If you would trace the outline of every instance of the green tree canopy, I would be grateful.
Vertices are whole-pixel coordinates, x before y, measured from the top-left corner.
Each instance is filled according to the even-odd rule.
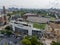
[[[31,41],[27,39],[23,39],[22,41],[23,45],[31,45]]]
[[[23,45],[43,45],[43,43],[39,42],[37,38],[34,36],[28,36],[24,37],[22,41],[21,41]]]
[[[51,45],[60,45],[60,42],[58,42],[52,41]]]

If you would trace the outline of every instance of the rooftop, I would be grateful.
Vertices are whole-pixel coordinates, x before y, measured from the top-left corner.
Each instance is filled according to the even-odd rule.
[[[23,22],[19,21],[15,21],[13,22],[19,26],[21,26],[22,24],[22,26],[27,28],[32,26],[33,28],[33,30],[37,30],[44,29],[46,25],[47,24],[43,24],[33,23]]]

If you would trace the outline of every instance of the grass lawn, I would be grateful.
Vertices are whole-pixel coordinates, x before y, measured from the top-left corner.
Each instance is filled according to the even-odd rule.
[[[51,17],[50,19],[51,21],[55,20],[55,18]]]
[[[44,29],[46,25],[47,24],[41,24],[35,23],[34,22],[33,27],[39,29]]]

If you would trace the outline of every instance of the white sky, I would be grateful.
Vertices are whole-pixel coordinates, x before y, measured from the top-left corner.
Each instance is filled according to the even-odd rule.
[[[10,7],[14,7],[23,8],[52,8],[50,7],[60,8],[60,0],[0,0],[0,8],[2,8],[2,6],[6,6],[6,8]]]

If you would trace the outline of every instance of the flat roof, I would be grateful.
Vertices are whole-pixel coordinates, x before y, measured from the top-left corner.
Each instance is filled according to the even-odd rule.
[[[11,22],[13,22],[14,24],[14,22],[18,24],[26,24],[31,25],[31,23],[26,22],[22,21],[24,22],[20,21],[11,20]]]

